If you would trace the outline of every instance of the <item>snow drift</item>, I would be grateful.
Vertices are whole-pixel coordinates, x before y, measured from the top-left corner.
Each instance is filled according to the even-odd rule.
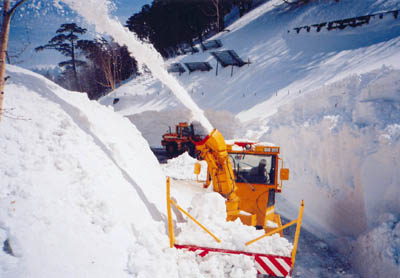
[[[8,245],[7,252],[0,252],[0,272],[2,277],[84,277],[86,273],[98,277],[127,277],[126,264],[136,240],[135,230],[148,229],[150,234],[164,235],[156,227],[162,223],[165,200],[163,193],[164,176],[146,141],[132,124],[109,109],[87,99],[86,95],[66,91],[39,75],[8,65],[8,73],[11,77],[7,86],[4,106],[5,114],[0,126],[0,148],[2,154],[0,160],[0,229],[1,243]],[[138,221],[139,215],[149,221]]]

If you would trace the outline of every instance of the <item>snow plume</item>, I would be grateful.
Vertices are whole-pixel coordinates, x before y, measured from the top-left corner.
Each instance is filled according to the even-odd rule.
[[[147,66],[155,77],[159,79],[163,83],[170,88],[175,95],[192,113],[193,119],[200,121],[203,126],[207,129],[208,133],[212,132],[213,127],[204,115],[204,113],[197,105],[188,94],[184,88],[180,85],[178,81],[165,70],[163,60],[160,54],[156,51],[152,45],[141,42],[134,33],[130,32],[126,27],[125,29],[118,20],[110,18],[109,13],[109,9],[110,1],[106,0],[89,0],[85,1],[77,0],[62,0],[83,17],[91,24],[94,24],[97,32],[107,34],[113,37],[116,41],[122,45],[126,45],[139,64]]]

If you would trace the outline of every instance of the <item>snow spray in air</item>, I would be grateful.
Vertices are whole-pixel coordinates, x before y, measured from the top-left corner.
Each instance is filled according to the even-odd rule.
[[[146,65],[151,71],[154,76],[171,89],[175,95],[192,113],[193,118],[199,121],[209,134],[213,128],[203,112],[192,99],[183,87],[179,84],[177,80],[166,71],[163,66],[163,60],[160,54],[156,51],[152,45],[141,42],[134,33],[130,32],[127,28],[124,28],[118,20],[110,18],[109,13],[110,0],[61,0],[68,5],[90,23],[94,25],[97,32],[107,34],[113,37],[115,41],[122,45],[126,45],[132,54],[140,65]]]

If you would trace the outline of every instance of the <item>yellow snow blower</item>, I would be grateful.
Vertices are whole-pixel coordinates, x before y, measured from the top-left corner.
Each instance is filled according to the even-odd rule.
[[[245,244],[249,245],[267,236],[278,233],[283,237],[283,230],[292,225],[297,224],[291,257],[285,257],[266,254],[260,254],[238,251],[186,245],[175,244],[172,220],[171,205],[175,206],[219,242],[218,238],[178,205],[170,198],[169,179],[167,181],[167,204],[169,227],[170,243],[171,247],[186,249],[190,251],[196,251],[200,256],[204,256],[211,252],[216,252],[232,254],[243,254],[254,258],[259,277],[285,277],[291,273],[294,265],[301,225],[304,206],[302,201],[298,218],[282,226],[280,215],[275,213],[275,194],[282,191],[282,182],[289,179],[289,169],[283,167],[283,160],[279,158],[280,148],[274,145],[244,141],[233,141],[226,143],[222,135],[218,130],[215,129],[203,139],[196,142],[196,150],[207,163],[207,179],[204,186],[208,187],[211,183],[214,191],[220,193],[226,200],[227,221],[233,221],[239,218],[243,224],[253,226],[257,229],[264,229],[264,235]],[[196,166],[195,172],[200,172],[200,167]],[[279,161],[281,161],[281,168],[279,171]]]

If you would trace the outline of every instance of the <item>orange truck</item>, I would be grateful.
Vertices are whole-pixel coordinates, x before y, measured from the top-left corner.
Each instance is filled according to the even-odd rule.
[[[169,158],[172,158],[178,156],[186,151],[193,157],[197,156],[196,154],[195,141],[199,141],[198,135],[195,135],[193,124],[190,124],[186,122],[181,122],[175,126],[175,130],[173,133],[170,126],[169,131],[162,135],[162,139],[161,144],[165,149]]]

